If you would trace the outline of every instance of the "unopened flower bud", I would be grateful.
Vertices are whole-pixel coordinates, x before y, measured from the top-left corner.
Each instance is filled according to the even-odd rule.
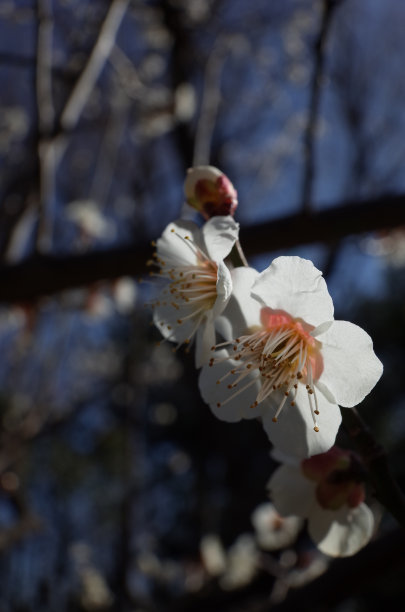
[[[234,215],[238,204],[236,191],[232,184],[225,174],[213,166],[197,166],[188,170],[184,186],[184,190],[187,203],[191,206],[199,211],[207,220],[214,216],[221,215]]]

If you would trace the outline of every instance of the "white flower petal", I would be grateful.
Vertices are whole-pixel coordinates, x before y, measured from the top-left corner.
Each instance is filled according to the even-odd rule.
[[[319,379],[320,383],[326,386],[333,395],[337,403],[346,407],[353,407],[363,400],[379,380],[383,370],[382,364],[373,351],[373,344],[371,338],[363,329],[356,325],[345,321],[335,321],[331,327],[317,338],[322,344],[323,371]]]
[[[230,298],[232,291],[232,279],[230,271],[224,263],[221,261],[218,262],[217,281],[216,286],[217,296],[216,301],[213,307],[213,313],[214,319],[221,314]],[[215,344],[215,341],[212,343]]]
[[[282,465],[276,469],[269,481],[268,486],[270,497],[273,502],[276,509],[282,516],[296,516],[304,518],[308,517],[315,502],[315,483],[304,477],[300,470],[301,468],[288,465]]]
[[[212,317],[206,317],[206,321],[202,324],[199,327],[196,334],[195,363],[196,368],[200,368],[204,365],[208,363],[212,355],[211,348],[215,342],[215,329]]]
[[[316,326],[326,321],[333,319],[333,304],[321,272],[313,265],[311,261],[293,256],[295,257],[277,257],[268,268],[262,272],[252,287],[252,295],[258,297],[264,305],[276,310],[283,310],[294,318],[301,318],[308,324]]]
[[[181,219],[169,224],[165,229],[162,235],[157,241],[157,253],[160,259],[164,261],[167,267],[173,265],[187,265],[195,263],[197,259],[195,251],[190,243],[192,241],[201,248],[203,246],[202,242],[201,231],[195,223]],[[191,241],[184,240],[185,236],[189,236]]]
[[[304,458],[325,452],[333,446],[341,421],[341,414],[338,406],[329,402],[321,393],[317,394],[318,407],[320,413],[317,417],[319,432],[314,431],[314,424],[310,409],[308,395],[304,386],[299,382],[295,406],[291,406],[290,401],[287,401],[276,423],[272,421],[275,412],[270,409],[263,413],[263,426],[270,440],[277,449],[293,457]],[[280,392],[279,402],[283,397]]]
[[[213,260],[218,262],[226,257],[230,252],[238,237],[239,229],[239,224],[234,221],[233,217],[229,216],[215,216],[206,222],[202,229],[203,236],[207,254]]]
[[[309,517],[308,528],[309,533],[319,549],[325,554],[335,557],[347,557],[355,554],[368,543],[373,533],[374,521],[373,514],[366,504],[363,503],[355,508],[350,508],[346,505],[336,511],[324,510],[317,504],[313,506],[311,513]]]
[[[182,309],[178,310],[174,308],[169,304],[164,305],[161,303],[155,307],[153,314],[153,319],[154,323],[164,337],[178,343],[182,343],[186,340],[190,338],[195,330],[196,325],[196,321],[192,319],[185,320],[180,326],[178,323],[178,319],[182,316],[184,316],[184,312]]]
[[[226,309],[223,314],[229,321],[228,325],[223,324],[221,332],[225,339],[231,340],[245,334],[249,328],[260,325],[260,311],[262,306],[257,300],[252,298],[250,294],[252,285],[259,275],[255,269],[248,267],[239,267],[231,270],[232,284],[232,294]]]
[[[203,366],[199,380],[199,387],[204,401],[209,404],[212,411],[219,419],[229,422],[236,422],[242,419],[248,419],[255,418],[260,415],[263,407],[249,408],[255,400],[260,384],[259,380],[248,388],[237,395],[234,394],[239,388],[228,389],[228,385],[236,378],[231,374],[225,378],[220,384],[216,382],[239,363],[229,358],[229,353],[225,350],[215,352],[215,359],[225,358],[223,362],[213,364],[213,366]],[[241,389],[257,376],[253,373],[248,375],[239,385]],[[225,401],[230,397],[229,401]]]

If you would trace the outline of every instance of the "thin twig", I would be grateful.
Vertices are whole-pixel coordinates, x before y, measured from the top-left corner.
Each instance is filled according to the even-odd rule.
[[[308,120],[304,136],[304,169],[302,191],[302,211],[307,214],[311,213],[311,208],[310,203],[312,199],[312,191],[315,175],[314,143],[316,136],[317,122],[324,74],[325,54],[325,48],[333,11],[336,5],[336,0],[324,0],[321,24],[319,35],[315,45],[315,64],[310,89],[310,100],[309,105]]]
[[[38,202],[38,212],[37,247],[39,251],[46,250],[52,242],[53,208],[55,180],[55,168],[51,135],[54,126],[55,114],[52,91],[52,53],[53,33],[52,4],[51,0],[37,0],[37,11],[38,23],[37,46],[36,83],[38,126],[39,189]]]
[[[111,4],[100,30],[98,37],[85,67],[68,98],[61,114],[59,131],[52,138],[40,142],[39,150],[41,173],[41,201],[45,203],[45,196],[48,204],[40,206],[42,211],[38,233],[38,252],[48,252],[52,244],[52,214],[50,202],[54,193],[55,183],[55,174],[68,145],[67,133],[72,131],[77,125],[84,108],[115,43],[116,36],[130,0],[114,0]],[[45,38],[43,45],[49,40],[49,18],[38,32]],[[43,9],[49,8],[48,4],[49,0],[39,0],[44,3]],[[42,66],[50,66],[51,60],[42,61]],[[41,90],[48,90],[45,78]],[[48,29],[43,30],[47,24]]]
[[[71,131],[77,124],[84,108],[115,43],[116,37],[130,0],[114,0],[111,4],[106,17],[101,27],[99,35],[91,53],[87,63],[67,101],[61,116],[60,123],[62,129],[66,131]]]
[[[212,139],[219,107],[221,100],[220,83],[221,75],[226,54],[228,49],[222,40],[218,40],[215,45],[207,62],[204,78],[203,92],[199,116],[197,124],[194,147],[193,162],[193,166],[208,164],[210,159],[210,154]]]

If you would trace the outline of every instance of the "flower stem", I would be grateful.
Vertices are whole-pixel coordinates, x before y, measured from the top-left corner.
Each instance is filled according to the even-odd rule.
[[[245,256],[239,240],[236,241],[229,255],[229,259],[234,267],[247,267],[249,265]]]
[[[375,489],[376,497],[395,518],[405,528],[405,497],[389,468],[387,455],[385,450],[375,439],[372,433],[359,414],[356,409],[350,409],[342,408],[343,425],[355,444],[363,459],[368,470]]]

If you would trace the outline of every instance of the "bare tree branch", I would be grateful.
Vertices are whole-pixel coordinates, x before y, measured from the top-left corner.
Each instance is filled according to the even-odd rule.
[[[52,230],[53,226],[51,204],[53,197],[55,184],[55,173],[68,145],[67,133],[71,131],[76,127],[80,117],[105,63],[109,56],[114,45],[117,33],[128,6],[130,0],[113,0],[101,28],[96,42],[85,67],[66,102],[59,121],[60,127],[58,133],[51,138],[40,139],[39,146],[41,192],[40,197],[42,211],[38,233],[38,251],[47,252],[52,247]],[[51,66],[50,47],[50,28],[49,15],[50,7],[49,0],[40,0],[39,9],[40,22],[38,36],[39,40],[38,49],[38,78],[38,107],[42,108],[42,95],[47,95],[46,104],[47,113],[40,116],[42,123],[50,120],[49,103]]]
[[[37,237],[37,246],[39,250],[51,240],[51,231],[53,224],[53,201],[55,178],[55,170],[51,146],[51,134],[53,130],[55,115],[52,92],[52,47],[53,35],[52,2],[48,0],[37,0],[37,17],[38,21],[37,42],[36,87],[38,126],[38,145],[37,143],[39,166],[38,222]]]
[[[115,43],[115,39],[129,3],[129,0],[114,0],[111,5],[100,31],[98,38],[87,63],[70,96],[61,115],[60,123],[63,130],[70,131],[76,126],[84,107],[109,56]]]
[[[221,98],[220,83],[222,70],[226,55],[228,51],[228,46],[225,41],[219,39],[216,43],[208,59],[205,71],[204,80],[203,92],[199,116],[197,124],[194,148],[193,165],[208,164],[210,160],[210,154],[212,138]]]
[[[128,246],[78,255],[57,256],[49,255],[35,255],[18,264],[0,267],[0,302],[20,302],[29,301],[75,287],[84,286],[100,280],[112,279],[125,275],[137,275],[146,273],[146,261],[152,256],[152,247],[146,244],[136,246]],[[312,215],[300,214],[242,229],[240,237],[245,254],[251,256],[316,242],[330,244],[349,235],[396,227],[405,225],[405,195],[383,197],[360,204],[353,202],[332,209],[328,209]]]
[[[325,48],[333,11],[336,5],[336,0],[323,0],[323,9],[322,18],[319,36],[315,45],[315,64],[312,78],[308,117],[307,125],[304,136],[304,172],[302,190],[302,208],[303,212],[310,213],[309,205],[312,200],[312,190],[315,172],[314,143],[316,136],[317,121],[322,88],[325,58]]]

